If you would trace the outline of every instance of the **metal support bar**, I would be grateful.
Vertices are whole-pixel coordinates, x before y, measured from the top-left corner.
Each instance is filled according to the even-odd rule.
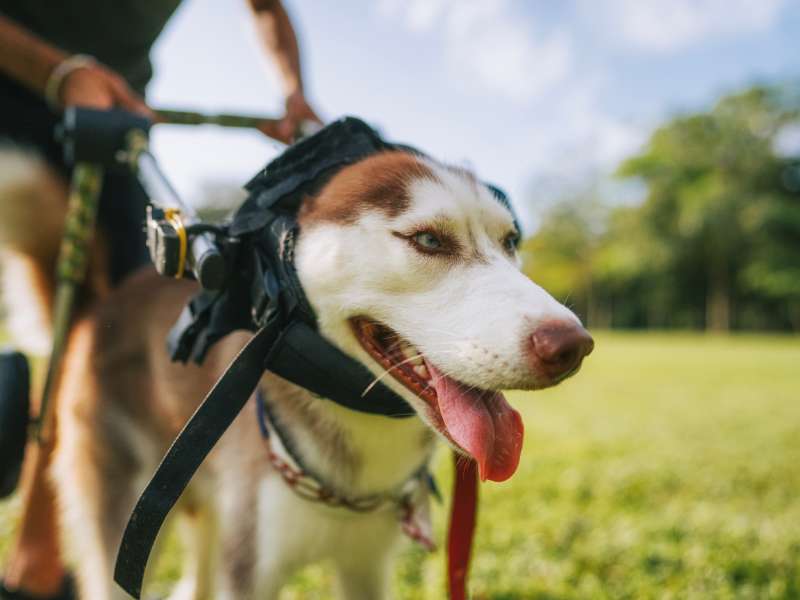
[[[201,221],[193,208],[183,202],[160,168],[153,155],[149,152],[147,134],[140,130],[133,130],[128,137],[128,159],[152,203],[163,210],[177,210],[185,228]],[[212,236],[206,232],[191,237],[187,254],[187,265],[204,289],[213,290],[220,289],[226,277],[226,263]]]
[[[78,163],[74,169],[63,236],[57,263],[57,286],[54,307],[53,344],[48,366],[39,414],[32,422],[32,434],[40,442],[46,441],[50,436],[51,408],[50,402],[63,356],[72,319],[76,293],[85,276],[89,260],[89,250],[94,236],[95,224],[103,174],[103,168],[87,163]]]

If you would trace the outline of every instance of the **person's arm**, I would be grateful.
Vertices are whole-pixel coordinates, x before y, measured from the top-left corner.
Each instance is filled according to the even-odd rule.
[[[253,13],[258,34],[267,53],[277,66],[286,100],[286,116],[279,122],[277,132],[264,132],[275,136],[289,142],[303,120],[321,121],[305,99],[299,47],[293,26],[280,0],[247,0]]]
[[[44,98],[49,82],[62,64],[69,60],[69,55],[30,32],[12,20],[0,14],[0,71]],[[123,78],[106,67],[93,61],[82,61],[64,72],[54,91],[55,99],[63,107],[74,105],[105,109],[116,106],[150,116],[150,112],[140,97],[132,91]]]
[[[35,36],[6,17],[0,14],[0,70],[11,78],[19,82],[32,91],[43,96],[46,83],[50,75],[57,65],[67,58],[66,54]]]

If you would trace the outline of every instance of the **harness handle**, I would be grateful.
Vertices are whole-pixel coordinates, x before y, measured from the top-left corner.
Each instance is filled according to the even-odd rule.
[[[224,127],[254,129],[259,129],[265,124],[276,125],[280,119],[261,116],[251,115],[228,114],[224,113],[212,114],[190,111],[167,109],[155,109],[157,123],[176,125],[215,125]]]
[[[264,133],[279,123],[280,119],[263,116],[219,113],[215,114],[169,109],[155,109],[157,123],[176,125],[214,125],[224,127],[252,129],[257,129]],[[321,123],[309,119],[301,121],[294,134],[295,141],[314,134],[324,127]],[[271,127],[263,127],[267,124]]]

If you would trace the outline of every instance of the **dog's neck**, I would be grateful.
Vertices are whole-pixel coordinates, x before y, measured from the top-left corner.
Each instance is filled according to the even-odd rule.
[[[290,442],[307,468],[338,493],[351,497],[392,492],[413,476],[431,455],[435,439],[431,430],[417,417],[397,419],[356,412],[313,396],[301,388],[267,373],[261,380],[261,388],[273,416],[284,435],[292,437]]]

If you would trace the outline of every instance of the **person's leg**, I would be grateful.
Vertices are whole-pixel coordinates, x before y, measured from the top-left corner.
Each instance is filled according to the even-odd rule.
[[[16,542],[12,549],[9,560],[6,566],[3,584],[8,591],[19,591],[29,595],[45,598],[58,598],[65,585],[64,573],[57,534],[54,493],[46,474],[49,465],[53,447],[53,442],[41,446],[35,442],[31,442],[28,447],[22,481],[23,508]]]
[[[55,440],[46,445],[29,444],[21,481],[22,513],[17,536],[0,581],[0,600],[20,598],[64,599],[72,598],[69,582],[65,580],[58,533],[55,496],[47,473]],[[133,176],[109,174],[105,177],[98,218],[98,227],[104,231],[110,254],[108,273],[114,286],[129,273],[147,262],[148,257],[144,244],[144,215],[145,195]],[[68,176],[69,171],[60,161],[61,152],[53,137],[53,128],[59,119],[39,99],[0,76],[0,136],[36,149],[61,172]]]

